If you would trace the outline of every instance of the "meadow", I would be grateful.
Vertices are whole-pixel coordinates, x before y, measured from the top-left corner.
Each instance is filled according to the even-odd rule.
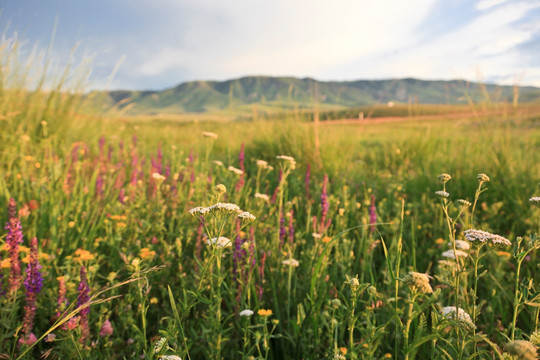
[[[285,115],[277,119],[234,121],[183,121],[138,119],[107,114],[85,96],[60,90],[27,92],[5,84],[1,88],[0,197],[1,219],[6,225],[1,241],[0,359],[432,359],[535,359],[540,341],[539,317],[540,309],[539,268],[540,190],[540,116],[531,107],[509,106],[497,114],[423,118],[406,117],[395,123],[362,122],[314,125],[309,116]]]

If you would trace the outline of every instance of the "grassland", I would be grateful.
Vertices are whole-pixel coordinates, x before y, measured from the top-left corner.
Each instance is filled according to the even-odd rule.
[[[498,114],[406,118],[398,122],[363,122],[317,125],[292,111],[278,119],[249,121],[180,121],[107,116],[80,95],[56,91],[16,92],[4,85],[0,108],[3,125],[0,147],[0,200],[2,219],[7,225],[0,254],[3,278],[0,314],[0,353],[4,358],[95,359],[173,359],[172,355],[187,359],[444,359],[495,358],[534,359],[539,337],[538,239],[540,211],[533,203],[539,192],[540,117],[529,107],[508,107]],[[463,237],[468,228],[494,233],[483,242]],[[233,204],[255,216],[239,217]],[[20,245],[17,231],[19,220],[24,238]],[[501,236],[512,244],[497,246]],[[461,307],[458,318],[450,310]]]

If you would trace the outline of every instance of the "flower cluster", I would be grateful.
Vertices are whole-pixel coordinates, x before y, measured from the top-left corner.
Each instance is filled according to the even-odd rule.
[[[535,206],[540,208],[540,197],[538,196],[534,196],[536,197],[531,197],[529,200],[530,203]]]
[[[452,179],[451,175],[447,174],[448,173],[443,173],[438,176],[438,179],[443,183],[445,183]]]
[[[507,239],[499,235],[493,234],[486,231],[479,230],[473,229],[468,230],[464,231],[464,235],[467,240],[471,242],[475,242],[477,241],[481,243],[489,242],[493,245],[510,246],[511,242]]]
[[[454,259],[455,259],[457,255],[458,258],[463,257],[467,257],[468,255],[469,254],[461,250],[456,250],[454,253],[454,250],[450,249],[451,250],[444,251],[442,254],[442,256],[447,258]]]
[[[445,317],[453,319],[461,322],[468,328],[472,330],[472,329],[476,328],[470,316],[466,311],[461,308],[457,308],[457,312],[455,306],[446,306],[448,307],[443,307],[441,310],[441,314]]]
[[[429,282],[429,276],[424,273],[420,273],[411,271],[404,277],[403,281],[410,287],[414,290],[418,290],[420,292],[424,294],[430,294],[434,292]]]
[[[292,267],[297,267],[299,266],[299,262],[295,259],[291,258],[289,259],[283,260],[282,263],[284,265]]]
[[[440,190],[441,191],[435,191],[435,193],[438,197],[443,198],[448,198],[450,194],[448,192]]]
[[[216,238],[208,239],[206,240],[206,244],[215,246],[219,248],[232,247],[232,243],[231,240],[226,237],[221,236]]]

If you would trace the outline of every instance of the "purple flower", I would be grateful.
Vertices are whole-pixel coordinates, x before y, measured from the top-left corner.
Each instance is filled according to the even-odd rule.
[[[41,291],[43,284],[43,279],[40,272],[41,266],[38,260],[38,245],[37,238],[34,237],[31,241],[30,256],[30,261],[26,271],[26,278],[24,282],[26,290],[26,304],[23,311],[25,312],[22,330],[24,334],[29,335],[31,332],[33,327],[36,310],[36,304],[37,296]]]
[[[291,208],[290,212],[289,221],[289,225],[288,234],[289,244],[291,244],[292,246],[293,243],[295,232],[293,221],[294,220],[293,217],[294,212]]]
[[[99,333],[101,337],[105,337],[110,336],[113,334],[113,329],[110,321],[107,319],[102,325],[102,326]]]
[[[88,283],[86,270],[84,266],[82,266],[80,272],[80,282],[78,287],[79,295],[77,301],[77,307],[79,308],[83,306],[88,303],[90,298],[89,293],[90,291]],[[79,323],[81,327],[81,337],[79,341],[84,344],[88,338],[90,333],[88,316],[90,311],[89,307],[84,307],[86,308],[80,310],[79,314]]]
[[[8,249],[10,261],[9,293],[12,294],[16,293],[20,286],[21,270],[19,255],[19,246],[23,241],[23,236],[21,223],[17,217],[16,201],[11,197],[8,208],[9,218],[5,228],[8,232],[6,238],[6,242]]]
[[[309,163],[307,166],[305,177],[305,190],[307,199],[310,199],[310,183],[311,171],[311,167]]]
[[[285,226],[285,219],[283,215],[283,213],[281,213],[280,215],[280,219],[279,238],[279,245],[280,249],[282,248],[284,240],[287,235],[287,230]]]
[[[104,185],[103,182],[103,178],[101,174],[98,174],[96,181],[95,188],[96,186],[96,192],[97,196],[101,197],[103,194],[103,189]]]

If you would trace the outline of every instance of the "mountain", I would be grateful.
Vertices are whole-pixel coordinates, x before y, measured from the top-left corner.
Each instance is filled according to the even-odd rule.
[[[363,106],[389,102],[402,103],[413,102],[423,104],[465,104],[469,101],[478,102],[497,102],[504,101],[513,102],[514,87],[468,82],[463,80],[441,81],[427,81],[410,78],[389,80],[328,81],[320,81],[309,78],[250,76],[226,81],[195,81],[183,83],[175,87],[159,91],[139,91],[121,90],[102,93],[109,105],[120,104],[119,108],[132,103],[136,105],[127,109],[127,114],[164,114],[217,112],[226,110],[249,111],[255,107],[260,111],[279,109],[301,109],[312,108],[316,105],[323,109],[334,109]],[[540,102],[540,88],[526,86],[519,88],[519,102]]]

